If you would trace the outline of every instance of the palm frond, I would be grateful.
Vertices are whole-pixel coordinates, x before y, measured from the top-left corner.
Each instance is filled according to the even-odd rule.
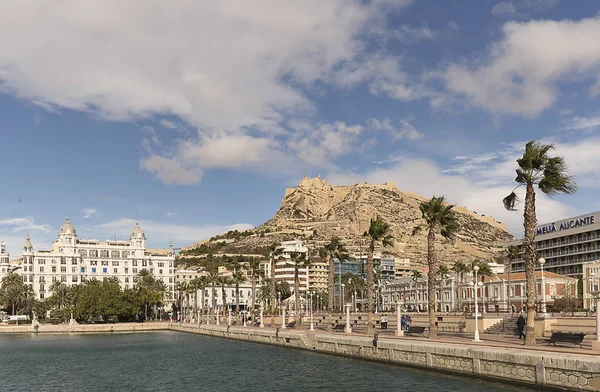
[[[519,199],[517,194],[513,191],[507,196],[503,199],[503,204],[505,208],[509,211],[516,211],[515,207],[518,203]]]

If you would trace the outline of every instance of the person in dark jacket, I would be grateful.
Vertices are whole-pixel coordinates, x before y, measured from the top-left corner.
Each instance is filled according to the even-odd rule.
[[[523,333],[526,323],[526,321],[521,312],[517,320],[517,327],[519,335],[519,339],[521,339],[521,337],[525,338],[525,334]]]

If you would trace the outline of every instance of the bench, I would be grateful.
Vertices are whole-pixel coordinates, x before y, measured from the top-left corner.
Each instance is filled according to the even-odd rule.
[[[345,331],[345,324],[337,324],[333,327],[333,331]]]
[[[557,342],[572,343],[574,348],[578,344],[582,349],[582,342],[586,333],[579,333],[557,332],[553,332],[550,338],[547,339],[548,345],[553,344],[555,347]]]
[[[426,328],[425,327],[411,326],[410,326],[408,330],[405,331],[406,336],[407,335],[411,335],[416,334],[423,335],[424,332]]]
[[[296,322],[297,321],[293,321],[289,323],[286,326],[286,328],[293,328],[291,329],[295,328]]]

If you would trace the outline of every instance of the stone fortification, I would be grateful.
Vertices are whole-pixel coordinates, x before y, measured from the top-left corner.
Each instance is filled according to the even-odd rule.
[[[320,178],[304,178],[297,187],[287,189],[279,209],[271,220],[254,229],[252,235],[245,236],[229,243],[218,252],[223,253],[256,253],[266,250],[271,243],[285,240],[298,239],[304,241],[309,249],[317,249],[327,242],[333,235],[338,235],[353,254],[366,254],[366,241],[362,235],[368,228],[371,217],[380,216],[391,225],[394,247],[383,250],[387,255],[408,261],[413,265],[418,266],[426,263],[426,232],[421,232],[412,236],[413,228],[422,223],[419,205],[428,199],[411,193],[400,191],[394,183],[377,184],[357,184],[349,186],[332,185]],[[491,217],[481,215],[469,210],[465,207],[454,207],[462,227],[454,241],[447,241],[438,236],[437,243],[441,262],[451,263],[459,259],[466,262],[476,259],[492,259],[502,251],[504,243],[513,239],[504,226]]]

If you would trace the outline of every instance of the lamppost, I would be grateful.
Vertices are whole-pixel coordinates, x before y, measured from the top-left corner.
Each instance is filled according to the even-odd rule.
[[[596,277],[594,272],[591,271],[589,281],[590,279],[591,287],[590,293],[596,301],[595,307],[596,315],[596,340],[592,342],[592,350],[596,351],[600,350],[600,313],[599,309],[600,305],[600,285],[596,284]]]
[[[521,296],[520,312],[524,311],[523,310],[523,306],[524,290],[524,285],[522,282],[520,285],[520,298]]]
[[[341,285],[341,295],[342,297],[340,303],[340,309],[343,313],[344,296],[344,291],[345,285],[343,282]]]
[[[311,291],[309,292],[310,296],[310,318],[311,322],[310,329],[312,331],[314,331],[313,316],[313,291]]]
[[[544,317],[546,316],[546,310],[545,291],[545,287],[544,272],[543,268],[545,263],[545,259],[541,256],[538,260],[538,264],[540,265],[541,269],[541,297],[542,295],[541,304],[541,311]]]
[[[354,312],[357,313],[358,311],[357,305],[358,303],[357,292],[355,289],[354,294]]]
[[[478,286],[480,287],[482,285],[481,282],[478,282],[478,277],[479,265],[474,265],[473,269],[475,276],[475,283],[472,281],[469,286],[474,287],[475,313],[475,328],[474,337],[473,341],[477,342],[481,341],[479,337],[478,318],[478,303],[477,292]]]
[[[278,302],[279,312],[280,316],[282,314],[281,311],[282,311],[281,306],[281,292],[278,292]]]

